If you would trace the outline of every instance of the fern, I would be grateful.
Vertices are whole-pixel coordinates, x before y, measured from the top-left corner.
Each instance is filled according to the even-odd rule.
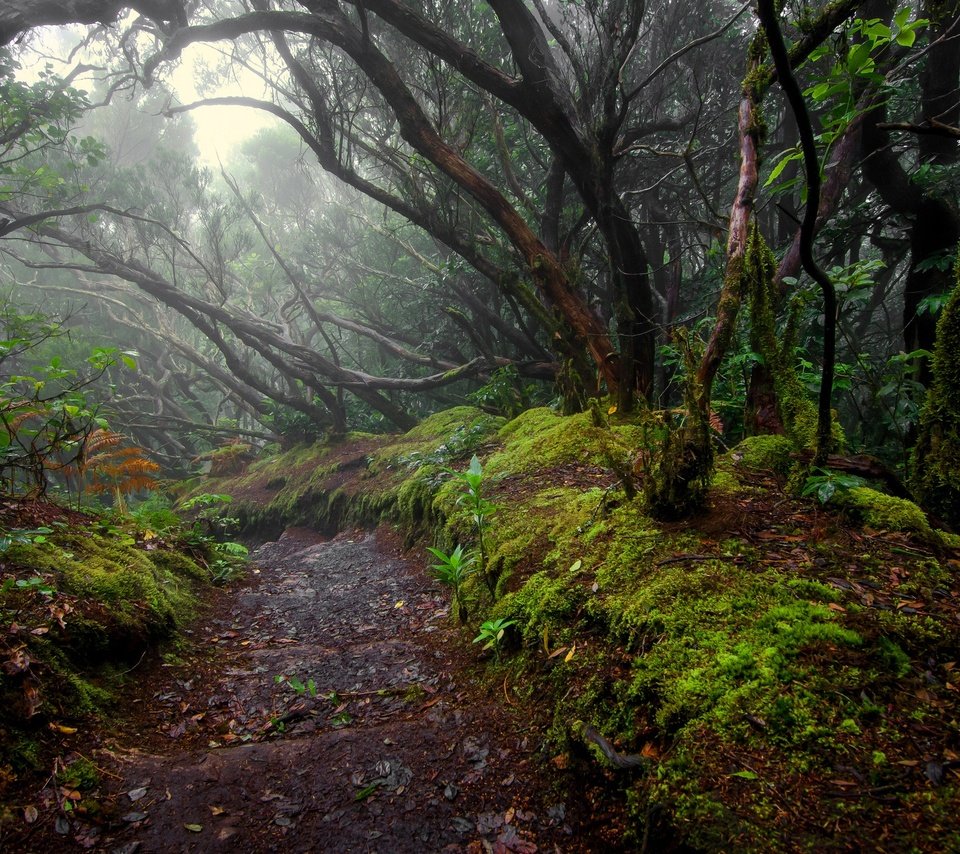
[[[154,488],[156,484],[156,475],[160,470],[160,466],[148,458],[144,449],[134,446],[120,447],[125,438],[120,434],[106,429],[93,430],[85,443],[84,452],[78,459],[78,468],[81,478],[89,481],[88,490],[95,494],[114,492],[118,497],[136,492]]]

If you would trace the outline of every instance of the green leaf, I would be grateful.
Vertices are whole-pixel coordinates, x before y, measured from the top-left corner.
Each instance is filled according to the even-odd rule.
[[[361,789],[355,796],[355,801],[359,802],[365,800],[376,792],[380,785],[380,782],[375,782]]]
[[[911,29],[904,29],[897,33],[895,40],[896,40],[897,44],[903,47],[910,47],[915,43],[916,37],[916,32]]]
[[[752,771],[745,770],[743,771],[733,772],[730,776],[748,780],[755,780],[759,779],[757,774]]]
[[[790,149],[774,167],[764,184],[765,188],[775,181],[789,164],[802,158],[802,153],[794,149]]]

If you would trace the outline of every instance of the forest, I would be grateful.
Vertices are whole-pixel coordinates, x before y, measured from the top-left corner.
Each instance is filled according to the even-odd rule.
[[[951,851],[960,840],[960,0],[482,0],[0,0],[0,850],[502,852],[573,851]]]

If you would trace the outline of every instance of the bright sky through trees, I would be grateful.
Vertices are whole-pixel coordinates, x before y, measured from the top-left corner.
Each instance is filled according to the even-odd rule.
[[[235,95],[264,97],[265,87],[253,72],[234,63],[226,75],[217,71],[226,59],[218,44],[198,44],[187,48],[166,81],[180,103],[190,103],[201,98]],[[262,128],[274,125],[278,121],[265,113],[247,108],[221,106],[204,108],[190,112],[195,126],[194,139],[198,149],[201,165],[216,168],[219,160],[227,160],[235,148]],[[27,82],[35,81],[48,63],[57,74],[67,75],[77,63],[97,64],[97,60],[86,55],[78,55],[70,64],[63,61],[87,32],[84,26],[44,27],[33,32],[28,49],[21,54],[22,67],[18,76]],[[77,80],[77,88],[93,89],[92,75],[84,75]]]

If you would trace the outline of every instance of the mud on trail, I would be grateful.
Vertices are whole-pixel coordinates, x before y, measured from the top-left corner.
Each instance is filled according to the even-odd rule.
[[[19,850],[43,852],[73,847],[124,854],[135,852],[477,852],[591,851],[614,848],[622,825],[601,806],[603,780],[571,782],[543,753],[543,723],[503,685],[492,687],[479,679],[478,653],[450,623],[448,598],[421,568],[404,560],[389,534],[355,531],[326,542],[310,531],[294,528],[250,556],[256,567],[193,628],[198,654],[175,666],[145,668],[129,700],[136,712],[114,733],[85,748],[104,780],[97,822],[60,818],[38,824]]]

